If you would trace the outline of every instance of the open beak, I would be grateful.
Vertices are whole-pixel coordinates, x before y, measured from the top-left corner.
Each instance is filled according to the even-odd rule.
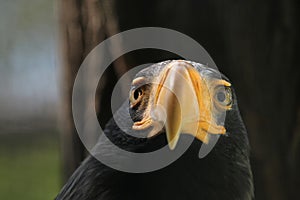
[[[164,121],[164,124],[167,138],[170,149],[174,149],[179,139],[180,133],[184,133],[191,134],[201,141],[207,143],[209,139],[208,133],[213,134],[224,134],[226,131],[224,127],[216,124],[213,114],[213,105],[212,96],[210,93],[209,88],[205,80],[195,68],[190,64],[184,61],[175,61],[170,63],[169,63],[157,78],[156,83],[153,89],[153,104],[155,112],[151,116],[155,116],[156,120]]]

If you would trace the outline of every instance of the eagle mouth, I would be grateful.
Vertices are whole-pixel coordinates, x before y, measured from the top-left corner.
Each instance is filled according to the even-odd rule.
[[[151,126],[152,130],[149,132],[148,137],[154,136],[164,131],[166,135],[170,149],[174,149],[179,139],[181,133],[189,134],[192,135],[204,143],[209,143],[209,134],[225,134],[226,130],[224,126],[217,123],[218,114],[219,115],[227,110],[231,109],[231,102],[227,103],[226,106],[217,101],[215,97],[216,89],[221,87],[226,88],[230,87],[230,83],[222,79],[208,79],[197,71],[191,63],[181,60],[177,60],[169,63],[165,67],[153,81],[152,87],[149,96],[148,104],[144,112],[142,120],[135,122],[132,128],[136,130],[139,130],[147,128]],[[224,89],[225,99],[230,97]],[[222,93],[220,98],[223,98]]]

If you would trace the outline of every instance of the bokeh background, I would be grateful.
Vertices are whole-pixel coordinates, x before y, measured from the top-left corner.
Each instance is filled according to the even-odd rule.
[[[0,0],[0,199],[53,199],[59,189],[62,182],[60,178],[60,157],[59,138],[57,122],[58,96],[59,68],[56,62],[56,53],[57,45],[56,36],[58,28],[54,10],[55,5],[52,1],[42,0],[31,0],[27,1],[17,0],[8,1]]]
[[[297,199],[300,186],[300,90],[299,40],[300,26],[299,2],[295,0],[265,0],[261,1],[223,0],[189,0],[177,2],[169,0],[138,1],[106,0],[57,0],[53,1],[39,0],[0,0],[0,186],[0,199],[54,199],[63,184],[87,154],[77,136],[71,114],[71,95],[74,78],[80,65],[87,54],[104,39],[122,31],[139,27],[150,26],[170,28],[181,32],[195,39],[208,51],[220,70],[230,78],[236,90],[242,115],[249,133],[251,148],[251,160],[254,177],[256,199]],[[178,56],[161,50],[145,49],[129,53],[116,60],[110,67],[100,81],[95,101],[100,124],[104,125],[111,116],[109,108],[111,91],[119,77],[128,70],[140,64],[178,58]]]

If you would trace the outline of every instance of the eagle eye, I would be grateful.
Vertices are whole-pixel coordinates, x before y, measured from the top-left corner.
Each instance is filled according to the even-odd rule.
[[[140,97],[141,97],[143,93],[141,89],[139,88],[135,90],[133,94],[133,96],[134,100],[138,100],[139,98]]]
[[[225,86],[221,85],[223,86],[218,86],[215,90],[215,100],[218,106],[223,108],[228,109],[231,107],[232,101],[232,93],[230,87]]]
[[[142,87],[138,87],[140,88],[134,89],[131,93],[130,98],[131,106],[135,106],[136,104],[140,102],[144,94],[143,88]]]

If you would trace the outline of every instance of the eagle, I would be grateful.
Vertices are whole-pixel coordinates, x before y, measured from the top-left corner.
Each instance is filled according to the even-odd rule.
[[[254,198],[253,180],[249,158],[250,150],[247,132],[239,111],[235,92],[229,79],[217,70],[196,62],[184,60],[170,60],[153,64],[137,73],[131,84],[128,102],[122,106],[105,126],[104,133],[107,139],[99,139],[96,150],[96,154],[110,158],[114,161],[119,159],[119,155],[111,146],[115,146],[128,152],[143,153],[152,152],[167,147],[171,155],[186,141],[191,141],[188,147],[178,159],[168,165],[151,171],[140,173],[122,171],[101,162],[93,155],[86,158],[73,174],[58,194],[55,200],[178,200],[209,200],[213,199],[236,200],[248,200]],[[217,138],[213,146],[206,156],[199,158],[199,150],[203,145],[210,146],[213,138]],[[138,164],[132,159],[131,164],[138,169]],[[134,131],[135,135],[127,134]]]

